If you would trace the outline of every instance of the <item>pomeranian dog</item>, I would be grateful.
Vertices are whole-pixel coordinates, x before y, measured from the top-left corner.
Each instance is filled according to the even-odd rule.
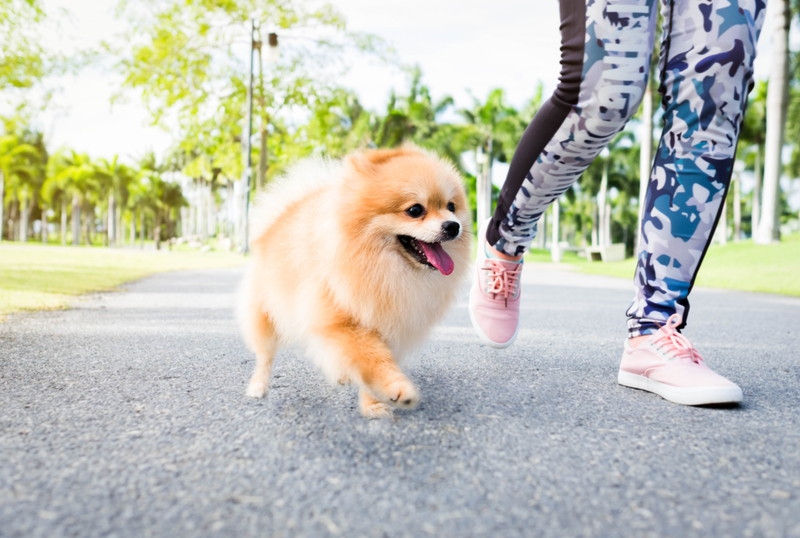
[[[469,263],[471,248],[470,213],[462,180],[455,168],[430,152],[408,145],[396,149],[362,150],[336,162],[305,161],[261,195],[252,214],[251,259],[239,291],[238,318],[246,345],[256,356],[255,369],[245,394],[261,399],[267,391],[276,349],[283,343],[301,344],[330,381],[358,385],[360,414],[369,418],[391,417],[393,408],[413,408],[419,403],[419,391],[402,371],[399,362],[424,340],[432,326],[443,316],[457,291]]]

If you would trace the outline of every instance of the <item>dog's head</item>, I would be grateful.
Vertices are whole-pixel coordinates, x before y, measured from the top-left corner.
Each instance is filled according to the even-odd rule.
[[[470,210],[467,204],[463,181],[453,166],[431,153],[412,146],[407,145],[396,149],[362,151],[349,157],[346,162],[345,187],[350,215],[344,218],[349,224],[351,232],[369,237],[375,248],[384,248],[395,252],[415,268],[437,270],[445,276],[454,272],[456,262],[465,263],[470,249]]]

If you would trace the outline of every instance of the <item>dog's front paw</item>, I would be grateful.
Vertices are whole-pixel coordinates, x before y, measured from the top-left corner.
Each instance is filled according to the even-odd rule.
[[[381,402],[375,402],[367,406],[361,405],[361,413],[363,417],[370,419],[385,419],[392,418],[393,412],[390,406]]]
[[[257,380],[251,380],[246,390],[246,396],[253,398],[263,398],[267,391],[268,387],[267,383]]]
[[[366,391],[362,390],[359,395],[359,399],[360,411],[363,417],[370,419],[382,419],[391,418],[393,414],[392,408],[387,404],[379,401]]]
[[[393,382],[388,385],[385,390],[387,396],[390,404],[398,408],[409,409],[415,408],[419,404],[420,397],[418,389],[408,379],[402,379]]]

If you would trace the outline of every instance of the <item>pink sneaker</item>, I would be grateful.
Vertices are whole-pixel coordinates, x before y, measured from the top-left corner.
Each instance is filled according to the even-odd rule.
[[[742,402],[742,392],[739,386],[711,370],[704,362],[700,354],[684,336],[677,332],[677,327],[681,325],[682,319],[679,314],[673,314],[664,326],[634,349],[626,340],[618,376],[618,384],[655,393],[672,402],[685,405],[701,405]]]
[[[518,333],[520,300],[520,280],[523,261],[515,262],[486,257],[482,241],[479,241],[478,258],[476,265],[476,273],[470,290],[469,307],[470,319],[481,341],[495,348],[505,348],[512,344]]]

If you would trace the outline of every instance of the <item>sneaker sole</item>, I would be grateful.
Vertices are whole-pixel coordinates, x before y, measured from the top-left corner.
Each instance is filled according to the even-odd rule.
[[[618,384],[625,386],[654,393],[671,402],[684,405],[692,406],[733,403],[742,402],[743,396],[741,388],[735,385],[727,387],[704,387],[682,388],[664,384],[640,375],[625,372],[620,370],[618,374]]]
[[[468,309],[471,323],[481,342],[496,349],[503,349],[509,347],[515,340],[519,331],[519,326],[516,328],[514,333],[508,341],[504,342],[497,342],[490,339],[481,329],[474,316],[472,306],[471,297]]]

